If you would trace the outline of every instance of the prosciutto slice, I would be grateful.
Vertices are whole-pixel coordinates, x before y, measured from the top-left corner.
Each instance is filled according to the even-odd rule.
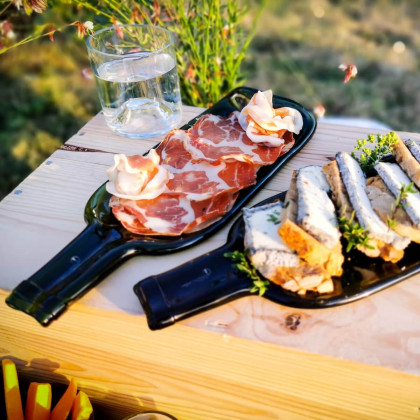
[[[136,234],[156,236],[175,236],[200,230],[219,219],[231,209],[238,195],[239,191],[256,183],[256,173],[261,166],[272,164],[294,145],[293,133],[282,129],[276,133],[276,145],[252,141],[233,112],[228,118],[209,114],[203,116],[187,131],[175,129],[170,132],[155,150],[150,152],[146,159],[119,156],[110,170],[110,184],[106,187],[113,195],[110,201],[113,213],[126,229]],[[152,194],[155,189],[150,187],[149,183],[156,184],[159,188],[158,194]]]
[[[225,193],[205,200],[196,201],[191,200],[180,194],[163,194],[152,200],[136,200],[121,199],[117,197],[112,197],[110,203],[113,213],[126,229],[136,234],[156,236],[175,236],[196,231],[204,228],[209,224],[213,223],[230,210],[237,196],[237,193]]]
[[[172,177],[167,184],[167,193],[177,193],[196,201],[208,199],[222,193],[232,193],[256,183],[256,169],[252,159],[246,155],[242,154],[223,156],[216,160],[197,159],[191,154],[193,139],[189,133],[181,130],[172,130],[157,148],[157,153],[161,158],[161,165],[171,173]]]
[[[202,116],[189,131],[193,139],[191,153],[196,158],[200,158],[212,160],[216,160],[223,156],[235,155],[240,154],[249,156],[257,167],[273,164],[279,156],[290,150],[294,143],[293,133],[285,131],[283,135],[284,143],[276,147],[268,147],[264,144],[256,143],[250,140],[240,125],[236,114],[232,113],[227,117],[218,116],[209,114]]]

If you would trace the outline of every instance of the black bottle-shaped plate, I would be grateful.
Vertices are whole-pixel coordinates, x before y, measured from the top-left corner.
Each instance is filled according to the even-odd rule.
[[[85,208],[85,219],[88,225],[78,236],[43,267],[28,279],[20,283],[5,300],[7,304],[32,316],[43,325],[47,325],[64,311],[70,303],[80,297],[114,269],[127,259],[137,254],[159,254],[172,252],[183,249],[207,238],[228,222],[244,205],[276,172],[310,140],[316,128],[316,120],[303,106],[289,99],[274,95],[273,100],[274,107],[291,107],[297,109],[303,116],[303,127],[300,133],[295,136],[295,144],[291,150],[278,158],[276,162],[259,170],[256,184],[241,191],[232,209],[219,220],[207,228],[194,233],[173,237],[152,237],[133,234],[127,231],[114,217],[108,205],[110,196],[103,185],[92,195]],[[235,90],[202,114],[210,113],[216,115],[226,116],[236,110],[241,110],[258,90],[251,88],[242,87]],[[193,125],[199,116],[181,128],[187,129]]]
[[[243,220],[241,216],[232,226],[229,232],[227,243],[223,246],[202,256],[164,273],[146,278],[135,285],[134,290],[145,312],[149,326],[152,330],[164,328],[178,321],[243,296],[251,295],[252,282],[242,273],[235,269],[230,259],[223,254],[237,250],[244,252],[244,235],[245,229]],[[325,308],[349,303],[366,297],[393,285],[415,274],[420,272],[420,244],[411,243],[405,251],[404,258],[397,263],[384,262],[381,258],[369,258],[356,250],[346,255],[343,275],[339,278],[334,278],[334,292],[327,294],[308,293],[301,295],[287,291],[271,282],[263,297],[280,304],[293,307],[310,309]],[[260,202],[257,206],[267,204],[277,200],[284,201],[285,192]]]

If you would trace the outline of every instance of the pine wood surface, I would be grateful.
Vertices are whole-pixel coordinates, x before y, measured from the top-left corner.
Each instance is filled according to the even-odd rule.
[[[91,307],[76,302],[64,318],[47,328],[41,327],[31,318],[17,311],[12,311],[3,304],[0,305],[0,330],[1,356],[11,357],[17,365],[19,377],[28,381],[47,381],[55,385],[67,382],[71,378],[76,378],[80,388],[89,395],[95,406],[95,419],[121,419],[127,415],[149,409],[161,410],[172,414],[180,420],[283,419],[418,419],[420,415],[420,377],[392,370],[299,351],[271,344],[253,341],[178,325],[156,333],[149,330],[143,317]],[[1,300],[5,298],[6,292],[0,292]]]
[[[373,296],[348,305],[322,310],[303,310],[285,307],[255,296],[240,299],[193,317],[162,331],[149,332],[140,304],[131,289],[142,278],[168,270],[225,243],[228,226],[203,243],[183,251],[164,256],[141,256],[132,258],[112,273],[48,328],[42,328],[31,318],[5,306],[4,298],[9,291],[44,265],[86,227],[83,217],[86,201],[106,179],[106,168],[113,164],[113,153],[142,154],[160,140],[128,140],[111,133],[106,126],[102,114],[98,115],[66,142],[70,145],[96,150],[86,152],[58,150],[6,197],[0,203],[0,288],[4,289],[0,305],[0,356],[10,355],[22,360],[20,367],[30,375],[33,368],[23,368],[24,364],[34,365],[44,376],[60,374],[58,380],[75,375],[96,398],[125,413],[123,406],[135,407],[157,407],[186,419],[263,418],[342,418],[420,418],[420,383],[420,276],[413,277]],[[320,122],[310,143],[282,169],[251,201],[251,205],[288,188],[292,171],[308,164],[325,164],[339,151],[352,151],[356,139],[379,131]],[[184,106],[184,122],[190,120],[202,110]],[[420,141],[420,134],[400,133],[403,137]],[[146,381],[137,389],[139,380]]]

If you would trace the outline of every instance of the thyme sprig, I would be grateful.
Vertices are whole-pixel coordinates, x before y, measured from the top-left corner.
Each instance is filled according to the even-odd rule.
[[[391,153],[398,140],[395,132],[391,132],[384,135],[377,134],[376,136],[372,135],[368,135],[367,139],[357,140],[357,144],[354,149],[362,152],[358,158],[354,152],[350,153],[352,157],[357,160],[365,174],[372,172],[376,163],[380,161],[385,156]],[[368,147],[368,143],[375,144],[373,148]]]
[[[253,282],[253,286],[250,291],[253,293],[258,292],[259,296],[262,296],[266,291],[269,284],[269,280],[261,279],[257,272],[256,268],[251,264],[249,262],[247,258],[247,254],[239,251],[234,251],[232,252],[228,252],[224,254],[224,258],[229,258],[234,262],[233,266],[239,271],[247,276]]]
[[[350,251],[360,245],[365,247],[369,249],[373,249],[373,246],[369,245],[369,241],[370,239],[367,232],[367,229],[363,228],[359,223],[355,222],[355,211],[353,211],[349,220],[345,215],[339,216],[339,225],[344,237],[347,241],[346,253]]]
[[[276,225],[280,224],[281,220],[280,219],[281,212],[278,210],[276,210],[272,212],[274,213],[269,214],[267,221],[274,223]]]
[[[396,200],[393,204],[391,208],[391,214],[387,216],[387,224],[390,229],[395,229],[396,225],[396,214],[398,209],[403,209],[405,205],[405,201],[409,194],[418,192],[414,187],[414,183],[412,182],[407,185],[403,184],[400,188],[399,194],[397,195]]]

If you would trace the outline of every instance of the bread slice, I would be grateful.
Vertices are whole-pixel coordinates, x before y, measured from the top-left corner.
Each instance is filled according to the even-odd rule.
[[[337,162],[335,160],[323,166],[323,171],[331,188],[332,194],[332,198],[337,208],[339,215],[345,217],[349,220],[352,218],[354,210],[350,201],[340,174]],[[371,248],[359,245],[357,249],[366,255],[371,258],[379,257],[381,253],[376,240],[371,240],[369,244]]]
[[[334,289],[333,282],[329,274],[321,267],[309,265],[309,264],[303,262],[297,267],[277,267],[276,272],[272,279],[273,282],[281,286],[285,289],[300,294],[306,294],[307,291],[314,291],[320,293],[331,293]]]
[[[420,164],[412,154],[408,148],[404,143],[400,137],[396,134],[397,142],[394,146],[393,150],[393,154],[397,162],[406,173],[411,180],[415,183],[418,188],[420,188]]]
[[[284,207],[280,219],[281,223],[284,223],[284,221],[289,220],[296,222],[297,217],[298,195],[296,184],[297,174],[297,170],[293,171],[293,172],[289,188],[286,194],[284,201]]]
[[[337,169],[333,163],[325,166],[323,170],[332,172],[333,176],[326,177],[331,183],[331,189],[338,195],[337,191],[342,190],[341,195],[345,192],[352,207],[355,211],[355,220],[367,229],[369,233],[369,247],[363,247],[359,246],[358,249],[370,257],[380,257],[386,261],[396,262],[402,258],[404,254],[404,248],[409,244],[409,239],[402,237],[395,232],[391,231],[374,211],[366,192],[366,180],[359,166],[355,160],[346,153],[341,152],[337,154]]]
[[[310,265],[323,268],[331,276],[340,276],[342,273],[342,265],[344,261],[341,244],[340,241],[334,248],[328,248],[309,234],[302,228],[290,220],[286,220],[280,227],[278,232],[284,243],[297,253],[298,256]]]
[[[366,191],[374,209],[374,210],[382,220],[386,223],[391,214],[395,204],[395,198],[389,190],[382,179],[378,175],[367,179]],[[402,208],[398,208],[393,216],[396,225],[393,228],[396,232],[402,236],[408,237],[412,242],[420,243],[420,229],[415,227],[409,216]]]
[[[284,243],[277,231],[279,219],[285,210],[280,202],[243,210],[245,226],[245,247],[249,252],[249,260],[262,276],[286,289],[300,294],[304,294],[309,290],[316,291],[321,290],[323,294],[333,290],[333,285],[330,274],[323,268],[309,265],[301,260],[297,254]]]

